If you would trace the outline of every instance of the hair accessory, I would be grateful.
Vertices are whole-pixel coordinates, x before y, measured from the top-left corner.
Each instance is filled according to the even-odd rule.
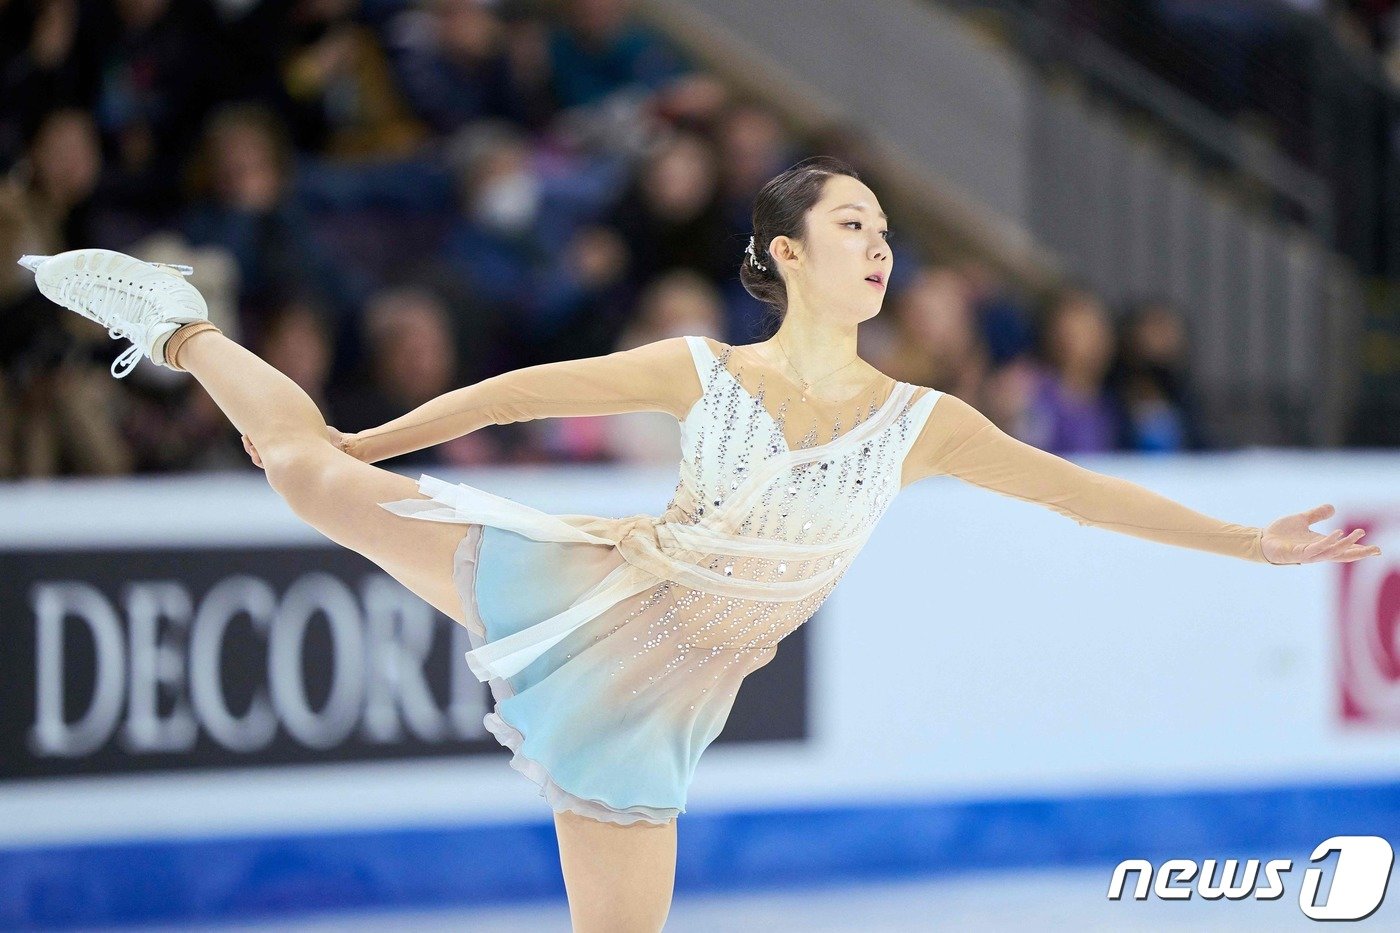
[[[767,271],[767,266],[759,261],[756,255],[755,248],[755,238],[751,235],[745,250],[749,257],[749,261],[753,266],[762,271]]]

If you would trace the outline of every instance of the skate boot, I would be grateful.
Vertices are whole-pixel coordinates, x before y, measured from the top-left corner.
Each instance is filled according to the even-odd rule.
[[[132,344],[113,361],[111,372],[116,379],[126,377],[144,355],[165,368],[176,369],[164,357],[165,340],[184,323],[208,320],[208,310],[202,295],[183,278],[193,271],[190,267],[145,262],[119,252],[102,249],[78,249],[49,257],[26,255],[17,262],[35,273],[38,290],[52,301],[108,328],[109,336],[127,338]]]

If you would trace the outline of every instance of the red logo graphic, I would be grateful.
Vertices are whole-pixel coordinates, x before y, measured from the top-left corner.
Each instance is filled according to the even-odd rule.
[[[1340,564],[1339,659],[1342,720],[1349,723],[1400,725],[1400,570],[1393,555],[1400,553],[1400,517],[1393,514],[1385,517],[1373,516],[1366,520],[1348,519],[1339,527],[1365,529],[1364,543],[1381,547],[1380,556]]]

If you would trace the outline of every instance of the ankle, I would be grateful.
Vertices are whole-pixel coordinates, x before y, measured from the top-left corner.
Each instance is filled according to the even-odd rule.
[[[215,325],[206,320],[202,320],[184,324],[179,327],[165,339],[163,347],[163,358],[169,367],[178,371],[186,371],[184,367],[179,364],[178,359],[181,349],[188,340],[197,334],[207,331],[222,333]]]

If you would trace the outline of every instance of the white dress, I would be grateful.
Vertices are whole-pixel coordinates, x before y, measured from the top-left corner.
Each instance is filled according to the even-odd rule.
[[[497,706],[483,722],[513,754],[512,765],[536,782],[551,806],[618,823],[667,821],[685,810],[686,793],[700,756],[722,729],[744,677],[770,660],[780,641],[810,617],[832,591],[900,489],[901,463],[941,393],[899,381],[862,419],[827,442],[791,449],[780,420],[766,409],[762,389],[751,393],[728,368],[700,337],[686,337],[704,391],[681,423],[683,457],[674,496],[662,516],[553,515],[470,486],[421,477],[419,489],[429,497],[381,504],[406,517],[471,524],[458,551],[454,577],[464,605],[473,650],[465,656],[475,676],[489,684]]]
[[[381,504],[401,516],[467,525],[453,568],[472,645],[466,661],[496,700],[483,723],[513,754],[511,764],[534,781],[552,807],[618,823],[666,822],[685,810],[686,793],[701,754],[722,729],[745,676],[768,662],[783,638],[812,616],[833,589],[903,485],[927,476],[945,475],[1058,512],[1076,523],[1262,563],[1262,528],[1214,519],[1129,481],[1090,470],[1012,438],[958,397],[885,377],[843,403],[802,397],[795,383],[744,348],[691,337],[666,339],[627,351],[512,371],[447,394],[386,425],[353,436],[346,450],[369,462],[495,424],[538,418],[649,410],[671,412],[680,422],[683,455],[674,496],[661,516],[553,515],[473,487],[422,476],[418,490],[428,497]],[[735,349],[748,355],[737,371],[730,366]]]

